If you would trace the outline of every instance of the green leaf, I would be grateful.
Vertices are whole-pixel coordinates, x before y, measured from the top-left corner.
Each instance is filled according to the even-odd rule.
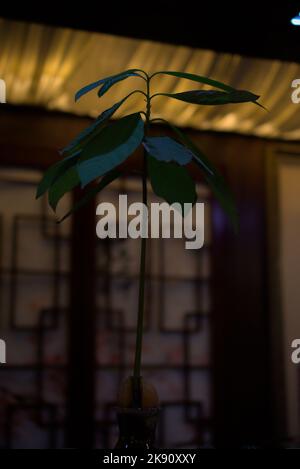
[[[44,174],[38,186],[36,194],[36,199],[43,195],[56,180],[70,167],[75,164],[74,157],[78,156],[79,152],[78,152],[71,157],[68,157],[63,160],[58,161],[58,162],[48,168],[48,169]]]
[[[80,156],[77,167],[82,186],[83,187],[94,179],[103,175],[126,160],[140,144],[144,135],[144,123],[139,113],[135,113],[124,117],[106,127],[92,140],[86,145]]]
[[[98,97],[102,97],[113,85],[129,77],[130,76],[140,76],[140,75],[134,72],[128,72],[121,75],[112,77],[109,79],[107,79],[99,90],[98,93]]]
[[[130,96],[137,91],[134,91],[112,106],[101,113],[96,119],[93,124],[85,129],[66,147],[60,152],[63,154],[74,154],[74,153],[82,150],[84,145],[85,145],[99,133],[104,127],[107,122],[120,107]]]
[[[68,192],[75,188],[80,182],[76,169],[74,167],[70,167],[65,173],[60,176],[54,184],[50,187],[49,192],[49,203],[53,210],[55,211],[58,203],[61,198]]]
[[[199,75],[182,72],[170,71],[158,71],[160,72],[156,72],[153,76],[157,75],[158,74],[164,74],[172,76],[175,76],[179,78],[183,78],[188,79],[192,81],[204,84],[209,85],[213,87],[221,89],[225,91],[234,91],[234,88],[221,82],[202,76]]]
[[[150,155],[158,160],[167,162],[174,161],[181,165],[185,165],[191,161],[193,156],[191,151],[171,138],[166,136],[164,137],[148,137],[144,139],[143,144],[146,150]]]
[[[166,96],[189,103],[201,105],[221,105],[235,103],[242,103],[249,102],[256,103],[257,99],[260,97],[248,91],[240,90],[236,90],[228,92],[219,91],[211,90],[194,90],[180,93],[161,93],[158,95]]]
[[[140,69],[129,69],[131,70],[124,71],[118,74],[114,75],[101,79],[86,86],[80,89],[75,95],[75,101],[78,101],[82,96],[96,88],[102,85],[101,89],[99,91],[99,97],[103,95],[108,89],[116,83],[125,79],[131,76],[141,76],[136,72]]]
[[[162,198],[171,205],[174,203],[180,203],[183,208],[183,204],[188,203],[195,204],[197,197],[197,195],[194,182],[185,167],[180,166],[175,163],[170,163],[159,161],[150,155],[147,156],[148,166],[148,170],[151,183],[154,193],[158,196]]]
[[[169,125],[178,136],[182,143],[188,147],[192,151],[194,160],[203,172],[208,185],[211,189],[213,193],[230,220],[236,233],[238,230],[238,214],[234,198],[226,182],[223,177],[209,160],[205,156],[201,151],[192,141],[189,137],[188,137],[176,127],[171,124],[168,121],[162,120]]]
[[[117,170],[114,170],[104,176],[98,184],[90,188],[82,198],[73,206],[71,210],[64,215],[59,221],[60,224],[63,221],[75,212],[84,206],[88,203],[101,191],[112,182],[120,176],[121,176],[121,172]]]

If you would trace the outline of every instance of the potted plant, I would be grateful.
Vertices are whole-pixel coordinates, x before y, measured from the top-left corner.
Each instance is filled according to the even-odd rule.
[[[60,199],[68,192],[79,186],[89,186],[81,199],[60,221],[64,220],[74,212],[87,203],[114,180],[122,175],[120,166],[139,146],[143,146],[143,157],[141,177],[142,183],[142,201],[147,207],[147,179],[149,178],[155,194],[169,203],[195,203],[197,196],[194,182],[186,167],[187,164],[195,164],[203,174],[204,178],[228,216],[236,231],[238,224],[237,212],[233,198],[223,178],[217,170],[192,141],[179,129],[162,118],[151,119],[151,107],[158,95],[197,105],[220,105],[250,102],[261,106],[258,102],[258,96],[248,91],[235,89],[223,83],[198,75],[173,71],[159,71],[151,75],[140,69],[131,69],[95,82],[79,90],[74,97],[76,101],[90,91],[97,89],[99,98],[111,89],[113,85],[132,76],[139,77],[144,85],[143,89],[136,89],[99,115],[92,125],[79,134],[61,153],[62,159],[47,170],[37,189],[37,198],[48,192],[49,205],[55,210]],[[141,237],[140,267],[136,342],[133,374],[122,385],[119,400],[119,424],[121,433],[118,447],[139,447],[150,448],[153,444],[156,420],[159,404],[155,389],[148,383],[143,381],[141,371],[143,331],[146,250],[146,237]],[[159,75],[167,75],[189,80],[198,84],[212,86],[212,90],[194,90],[177,93],[151,93],[152,80]],[[109,120],[126,100],[136,93],[142,94],[145,99],[145,108],[113,122]],[[175,139],[165,136],[152,137],[149,131],[152,124],[157,121],[166,124],[173,131]]]

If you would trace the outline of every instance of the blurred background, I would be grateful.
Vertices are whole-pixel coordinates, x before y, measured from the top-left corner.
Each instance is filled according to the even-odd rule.
[[[46,13],[14,12],[0,7],[0,78],[6,82],[6,103],[0,103],[0,338],[7,342],[7,363],[0,366],[0,448],[112,448],[117,437],[114,407],[120,383],[132,372],[137,304],[139,242],[134,240],[97,240],[95,206],[100,200],[116,201],[119,193],[128,193],[129,202],[141,199],[141,183],[129,173],[139,160],[138,152],[123,166],[128,175],[102,192],[100,198],[59,226],[47,206],[47,199],[35,201],[36,186],[46,168],[60,158],[58,152],[96,116],[141,84],[134,77],[118,84],[100,100],[92,92],[75,105],[74,94],[82,85],[136,66],[152,73],[158,70],[178,70],[207,76],[260,95],[267,112],[252,104],[199,107],[161,97],[153,104],[153,117],[162,116],[185,130],[224,175],[236,197],[240,218],[240,233],[235,236],[224,214],[203,181],[197,174],[199,201],[205,202],[205,246],[199,251],[184,250],[184,240],[150,240],[147,264],[146,314],[143,376],[157,387],[162,408],[158,431],[159,448],[232,448],[297,446],[300,439],[300,366],[291,363],[291,341],[300,337],[300,244],[300,106],[291,101],[292,81],[300,77],[300,28],[290,22],[300,11],[300,4],[291,1],[287,7],[273,6],[272,10],[246,11],[239,7],[202,8],[201,15],[164,15],[164,7],[159,15],[141,16],[114,16],[110,22],[101,12],[72,16],[51,10]],[[152,91],[177,92],[197,88],[194,83],[161,75],[153,80]],[[144,107],[143,99],[135,95],[116,113],[116,117]],[[63,215],[80,195],[76,192],[65,197],[58,208]],[[157,135],[169,130],[156,124],[152,131]]]

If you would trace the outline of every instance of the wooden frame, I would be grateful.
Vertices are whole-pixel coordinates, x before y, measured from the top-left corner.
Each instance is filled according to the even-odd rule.
[[[280,255],[281,249],[279,231],[280,226],[279,213],[280,208],[279,191],[279,166],[282,161],[288,161],[296,157],[300,158],[300,145],[291,143],[275,143],[268,148],[266,163],[266,182],[267,192],[266,196],[267,216],[268,278],[268,284],[270,311],[271,339],[271,353],[272,387],[273,423],[277,440],[282,442],[286,439],[288,434],[286,381],[284,357],[284,324],[282,298],[282,288],[280,278]]]

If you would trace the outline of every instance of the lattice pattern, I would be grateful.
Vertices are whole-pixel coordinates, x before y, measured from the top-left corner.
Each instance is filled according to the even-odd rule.
[[[159,447],[197,447],[210,441],[211,410],[210,393],[211,389],[210,364],[210,259],[209,237],[210,217],[208,195],[204,188],[200,188],[201,199],[206,201],[207,221],[206,246],[199,251],[185,250],[183,239],[149,239],[148,244],[146,304],[146,334],[144,340],[144,376],[156,386],[160,396],[163,410],[159,430]],[[97,374],[98,420],[98,446],[112,447],[116,437],[112,396],[116,396],[120,381],[131,373],[135,339],[134,332],[137,304],[139,242],[135,240],[117,240],[99,241],[97,257],[99,261],[98,283],[99,287],[98,296],[97,363],[101,369]],[[140,200],[139,185],[134,181],[125,181],[120,185],[116,184],[115,190],[107,190],[102,197],[107,201],[117,202],[117,196],[120,192],[128,194],[128,202]],[[150,201],[158,201],[152,194]]]
[[[0,368],[0,447],[25,448],[58,448],[64,446],[65,391],[66,381],[66,312],[68,296],[68,260],[70,228],[68,224],[58,227],[47,211],[46,204],[33,202],[35,186],[40,174],[25,172],[0,172],[1,254],[1,335],[8,343],[8,364]],[[199,251],[186,251],[182,240],[149,240],[147,275],[147,300],[144,348],[144,376],[156,385],[162,402],[163,411],[158,432],[159,446],[164,447],[197,447],[210,441],[211,412],[210,341],[210,214],[206,191],[200,187],[201,196],[207,200],[206,246]],[[95,372],[97,404],[94,417],[97,423],[96,446],[111,448],[116,440],[114,401],[120,381],[131,373],[136,315],[139,242],[134,240],[99,241],[97,247],[97,313],[96,348],[97,364]],[[140,200],[139,183],[124,181],[107,190],[103,196],[106,201],[115,200],[120,189],[129,194],[128,200]],[[70,202],[67,198],[64,203],[66,210]]]
[[[3,252],[1,267],[1,334],[7,341],[8,363],[0,369],[1,379],[1,395],[0,447],[17,448],[50,448],[63,446],[62,428],[64,423],[66,349],[65,313],[67,304],[68,255],[68,226],[60,228],[46,211],[46,204],[34,202],[36,183],[40,175],[34,172],[0,172],[0,210],[3,222],[2,226],[1,247]]]

